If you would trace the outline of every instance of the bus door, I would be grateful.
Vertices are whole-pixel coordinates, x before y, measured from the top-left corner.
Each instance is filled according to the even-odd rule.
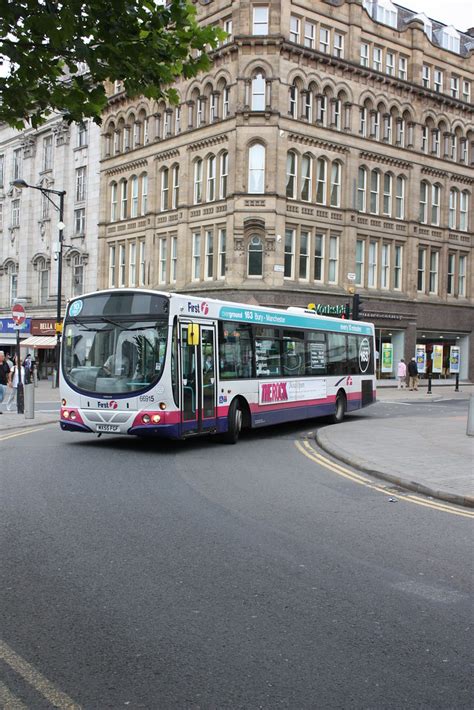
[[[194,343],[190,343],[189,330],[190,324],[181,322],[181,407],[182,429],[183,433],[202,432],[216,429],[216,398],[217,390],[216,367],[216,340],[215,329],[213,325],[206,325],[192,324],[195,329]]]

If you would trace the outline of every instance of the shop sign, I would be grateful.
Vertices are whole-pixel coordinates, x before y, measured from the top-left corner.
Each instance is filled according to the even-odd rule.
[[[336,316],[340,316],[345,314],[345,305],[331,305],[327,304],[325,305],[321,304],[317,304],[313,310],[319,315]]]
[[[56,323],[55,319],[32,319],[31,324],[31,334],[35,336],[56,336]]]
[[[443,366],[443,345],[433,345],[432,362],[432,373],[441,373]]]
[[[0,342],[1,340],[1,336],[5,334],[16,334],[17,330],[26,335],[30,333],[31,322],[31,318],[26,318],[21,326],[17,326],[14,321],[12,317],[8,318],[0,318]]]
[[[385,373],[391,373],[393,369],[393,347],[392,343],[382,343],[382,364],[381,371]]]
[[[426,372],[426,346],[423,344],[416,344],[416,350],[415,355],[418,372],[422,374]]]
[[[450,373],[456,374],[460,372],[460,348],[457,346],[450,346],[450,358],[449,365]]]

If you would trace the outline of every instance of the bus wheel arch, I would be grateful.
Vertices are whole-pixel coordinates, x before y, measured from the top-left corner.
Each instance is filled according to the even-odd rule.
[[[343,421],[347,410],[347,397],[344,389],[340,388],[337,393],[335,403],[335,411],[332,417],[333,423],[339,423]]]
[[[236,444],[243,428],[247,428],[250,427],[251,419],[249,406],[245,398],[238,396],[232,400],[229,408],[227,420],[228,424],[228,429],[223,435],[223,442],[230,444]]]

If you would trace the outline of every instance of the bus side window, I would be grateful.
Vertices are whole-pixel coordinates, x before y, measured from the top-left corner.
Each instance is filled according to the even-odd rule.
[[[219,324],[219,370],[221,379],[228,379],[247,378],[252,377],[252,370],[253,354],[251,332],[250,325],[224,321]]]
[[[347,362],[347,358],[346,337],[344,334],[329,332],[328,335],[328,375],[342,375],[346,374]]]
[[[303,332],[298,332],[284,331],[282,343],[282,364],[283,374],[289,376],[299,376],[305,374],[305,359],[304,336]]]
[[[306,335],[305,351],[306,367],[306,375],[318,376],[325,375],[327,370],[327,360],[326,335],[321,332],[315,332],[309,331]]]
[[[348,364],[347,371],[348,374],[360,374],[359,361],[359,339],[357,335],[347,335],[347,353],[348,359],[347,366]]]

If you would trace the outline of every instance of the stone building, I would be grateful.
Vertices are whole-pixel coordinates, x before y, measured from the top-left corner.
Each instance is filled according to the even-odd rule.
[[[460,348],[461,376],[474,378],[473,243],[474,132],[472,103],[474,31],[464,33],[384,0],[266,0],[200,0],[195,2],[201,22],[221,25],[229,37],[212,55],[213,67],[207,75],[178,83],[179,105],[128,99],[119,84],[109,86],[110,98],[102,129],[101,156],[100,287],[149,287],[284,307],[311,303],[342,308],[356,291],[363,302],[364,318],[375,322],[379,350],[390,350],[394,361],[424,350],[429,371],[435,351],[439,357],[433,371],[447,371],[452,348]]]
[[[54,365],[55,326],[57,306],[58,266],[57,254],[59,213],[54,204],[59,207],[59,196],[50,195],[54,205],[36,188],[19,189],[11,184],[15,179],[22,179],[31,186],[66,191],[64,202],[64,239],[61,295],[63,308],[68,299],[83,292],[96,289],[97,279],[100,131],[96,125],[89,122],[79,125],[67,125],[59,114],[51,116],[42,127],[19,132],[4,125],[0,127],[0,349],[12,350],[16,338],[11,317],[11,303],[16,298],[25,299],[27,322],[21,333],[24,350],[33,353],[40,364],[40,375],[50,375]]]

